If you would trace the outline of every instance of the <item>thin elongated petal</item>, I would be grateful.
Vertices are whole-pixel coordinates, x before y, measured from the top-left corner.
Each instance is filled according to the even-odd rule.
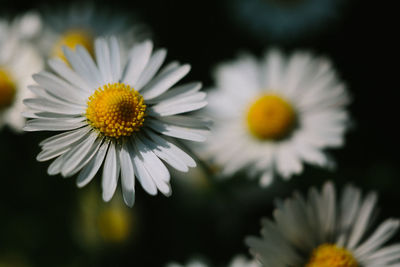
[[[164,73],[161,73],[157,76],[143,88],[143,92],[142,97],[146,100],[154,98],[162,94],[166,91],[172,86],[186,75],[190,70],[190,65],[182,65],[184,66],[174,68]]]
[[[110,201],[116,189],[119,173],[119,168],[117,154],[117,148],[116,148],[114,143],[112,141],[109,146],[109,148],[105,161],[103,169],[102,182],[103,196],[103,200],[107,202]]]
[[[119,153],[119,155],[121,166],[121,180],[123,197],[126,204],[130,207],[134,206],[135,198],[135,175],[133,167],[132,159],[129,152],[129,148],[127,144],[124,144],[121,149]]]
[[[86,83],[84,79],[83,79],[75,72],[61,60],[57,58],[53,59],[49,59],[49,65],[55,72],[77,88],[79,88],[84,91],[89,92],[90,92],[92,88]]]
[[[76,182],[78,187],[83,187],[89,183],[94,177],[100,168],[102,164],[104,159],[110,143],[109,141],[105,141],[101,146],[94,157],[90,160],[90,161],[82,170],[79,174]]]
[[[133,47],[132,51],[130,52],[128,64],[127,64],[122,81],[127,84],[131,85],[137,90],[141,89],[136,86],[137,82],[145,68],[150,58],[153,46],[151,41],[146,41],[142,43]]]
[[[166,56],[166,50],[164,49],[159,49],[153,54],[148,62],[147,66],[145,68],[142,72],[139,78],[135,84],[135,89],[140,90],[152,79],[159,69],[164,61]]]

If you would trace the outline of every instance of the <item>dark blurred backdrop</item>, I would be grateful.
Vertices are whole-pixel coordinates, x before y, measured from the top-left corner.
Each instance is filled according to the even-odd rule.
[[[246,235],[258,235],[260,227],[260,217],[271,216],[274,198],[289,197],[295,189],[304,192],[312,185],[320,186],[324,181],[331,179],[340,187],[350,182],[360,187],[365,191],[376,190],[380,193],[381,220],[387,217],[400,217],[400,169],[398,160],[399,144],[399,113],[397,48],[392,44],[398,32],[390,3],[374,1],[348,0],[339,19],[321,33],[291,42],[259,41],[232,23],[228,11],[229,1],[201,0],[161,0],[127,1],[116,0],[92,2],[96,5],[115,10],[115,16],[122,11],[137,17],[151,28],[156,45],[168,48],[168,60],[175,59],[192,64],[192,70],[185,80],[201,80],[206,88],[213,85],[212,68],[219,62],[234,59],[239,52],[247,51],[259,56],[270,46],[281,47],[288,52],[298,49],[307,50],[329,57],[353,96],[353,102],[349,108],[354,121],[353,129],[347,134],[345,147],[332,152],[338,163],[337,171],[331,172],[307,166],[301,177],[294,177],[287,183],[278,178],[268,189],[260,189],[256,181],[244,179],[239,175],[233,179],[221,182],[209,180],[208,185],[198,189],[172,179],[173,195],[168,198],[162,196],[150,197],[137,185],[136,205],[130,210],[134,215],[133,233],[128,240],[121,244],[105,244],[91,249],[81,245],[79,239],[84,237],[76,233],[77,228],[83,227],[76,219],[83,203],[80,197],[90,188],[77,189],[74,179],[64,179],[60,176],[50,177],[46,173],[49,162],[39,163],[34,159],[39,151],[38,143],[49,134],[33,133],[17,135],[4,128],[0,133],[0,267],[2,258],[21,266],[163,266],[172,260],[183,262],[193,256],[200,255],[216,265],[223,266],[237,253],[248,253],[243,240]],[[25,1],[0,1],[0,16],[9,18],[28,10],[57,5],[67,5],[71,1]],[[91,184],[100,192],[99,176]]]

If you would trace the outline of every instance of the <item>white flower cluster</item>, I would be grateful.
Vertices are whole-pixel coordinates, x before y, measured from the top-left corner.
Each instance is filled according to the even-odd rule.
[[[172,194],[169,167],[186,173],[201,160],[203,169],[213,169],[215,177],[232,177],[236,174],[258,178],[262,186],[270,185],[277,176],[286,180],[303,172],[305,163],[330,169],[336,165],[326,149],[342,147],[350,122],[347,106],[351,100],[345,84],[339,77],[329,59],[301,51],[286,55],[277,48],[267,50],[262,58],[245,54],[233,61],[217,66],[214,73],[215,85],[209,87],[207,96],[200,82],[179,83],[190,71],[191,66],[174,61],[166,63],[167,49],[154,47],[141,26],[127,27],[123,20],[111,20],[106,15],[100,16],[93,7],[71,9],[62,16],[43,17],[37,13],[29,13],[9,21],[0,20],[0,127],[7,124],[16,131],[52,131],[57,133],[39,143],[41,151],[37,156],[38,161],[53,160],[48,168],[48,175],[76,176],[77,187],[84,187],[101,171],[102,199],[107,202],[112,199],[120,182],[124,201],[130,208],[135,204],[136,181],[149,195],[156,195],[158,191],[168,197]],[[337,200],[334,184],[328,182],[320,193],[312,187],[306,197],[296,193],[293,199],[278,202],[273,218],[264,220],[260,238],[251,237],[246,240],[254,259],[235,257],[228,267],[289,266],[325,267],[396,266],[400,264],[400,248],[398,244],[388,246],[384,244],[399,230],[399,220],[387,219],[370,235],[369,231],[376,204],[376,194],[372,193],[363,198],[359,189],[348,185]],[[184,266],[201,267],[208,265],[200,261],[193,261]],[[183,266],[172,262],[169,267]],[[186,141],[198,142],[183,146]]]

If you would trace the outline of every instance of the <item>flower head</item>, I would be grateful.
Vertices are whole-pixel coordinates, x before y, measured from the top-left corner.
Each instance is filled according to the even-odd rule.
[[[30,43],[29,40],[36,32],[35,21],[35,15],[31,12],[15,19],[10,23],[0,19],[0,128],[7,125],[17,132],[21,132],[26,120],[20,115],[24,108],[22,101],[24,98],[30,96],[30,92],[26,89],[27,85],[32,82],[31,75],[42,68],[42,61],[38,53]]]
[[[392,266],[400,263],[400,244],[384,245],[388,240],[393,237],[400,227],[400,221],[396,219],[387,219],[372,232],[372,224],[376,209],[377,194],[371,192],[362,198],[361,190],[353,186],[346,186],[340,197],[337,197],[334,185],[329,182],[324,185],[321,193],[314,188],[310,189],[307,198],[297,193],[291,198],[279,202],[274,213],[274,220],[266,219],[262,221],[261,238],[255,237],[249,237],[246,241],[250,248],[250,252],[265,266],[278,267],[282,266],[331,267]]]
[[[63,45],[74,51],[77,45],[81,45],[88,51],[90,55],[94,56],[94,40],[98,37],[104,37],[114,35],[124,42],[119,45],[123,45],[121,53],[125,53],[128,48],[134,43],[142,40],[148,35],[146,27],[133,19],[135,16],[131,14],[124,14],[124,12],[98,7],[92,4],[84,4],[63,6],[58,8],[48,8],[42,15],[43,25],[40,38],[38,38],[39,47],[42,51],[45,58],[59,58],[67,62],[66,56],[63,51]]]
[[[343,143],[343,137],[348,125],[348,115],[345,107],[350,100],[344,85],[338,78],[331,66],[330,62],[323,58],[314,58],[311,54],[298,52],[287,58],[276,50],[271,50],[262,61],[258,61],[250,56],[244,56],[234,62],[224,64],[218,67],[215,74],[216,87],[209,95],[210,104],[207,108],[207,112],[214,121],[214,131],[204,149],[203,156],[210,159],[223,168],[223,175],[230,175],[246,167],[249,172],[250,176],[260,176],[261,185],[268,185],[276,173],[285,178],[289,178],[294,174],[300,174],[303,169],[303,162],[325,167],[333,166],[333,162],[324,151],[325,148],[340,147]]]
[[[84,47],[77,45],[76,52],[64,47],[64,52],[71,68],[58,58],[50,60],[49,65],[55,73],[44,71],[33,76],[38,85],[30,86],[31,90],[37,94],[36,98],[26,99],[25,104],[31,109],[25,115],[32,119],[27,122],[25,131],[64,131],[45,140],[40,144],[42,151],[36,159],[43,161],[56,158],[47,170],[50,175],[61,173],[65,178],[79,173],[77,183],[80,188],[90,182],[103,164],[103,200],[109,201],[114,194],[120,175],[124,200],[129,207],[134,204],[135,188],[135,176],[149,194],[155,195],[159,189],[165,196],[171,193],[169,181],[170,175],[162,160],[178,170],[185,172],[191,167],[195,166],[194,160],[174,144],[170,137],[195,141],[204,141],[204,135],[207,131],[207,122],[185,113],[204,107],[207,103],[205,99],[205,93],[199,92],[201,83],[192,83],[172,87],[190,71],[189,65],[182,65],[174,62],[159,70],[167,53],[163,48],[152,53],[152,43],[148,41],[135,45],[131,50],[126,63],[122,61],[119,44],[116,38],[97,39],[94,46],[95,62]]]

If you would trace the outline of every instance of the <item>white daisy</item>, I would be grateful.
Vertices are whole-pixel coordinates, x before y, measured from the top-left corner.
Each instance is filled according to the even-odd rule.
[[[118,191],[111,201],[106,203],[101,201],[99,198],[100,192],[96,189],[94,185],[90,185],[86,191],[81,192],[79,204],[74,222],[71,228],[78,244],[79,244],[86,249],[96,249],[107,244],[122,244],[128,242],[138,231],[137,225],[138,217],[135,211],[124,205],[121,205],[122,195]]]
[[[250,260],[245,257],[246,256],[240,255],[236,255],[232,260],[227,266],[230,267],[261,267],[260,263],[254,259]],[[194,260],[189,261],[187,264],[183,265],[176,263],[171,263],[166,266],[169,267],[208,267],[209,265],[202,261],[193,259]]]
[[[43,64],[41,59],[34,47],[29,43],[29,39],[36,31],[34,21],[30,20],[33,14],[29,13],[15,19],[10,23],[0,19],[0,128],[7,125],[17,132],[21,132],[26,120],[20,115],[24,108],[22,100],[26,97],[32,94],[26,89],[27,85],[32,82],[31,75],[41,69]]]
[[[125,45],[129,48],[134,42],[141,41],[147,34],[147,30],[145,26],[132,21],[135,16],[131,14],[125,14],[121,12],[116,12],[109,9],[101,8],[88,3],[77,5],[71,5],[63,7],[54,8],[49,8],[44,12],[43,21],[42,33],[38,41],[39,46],[45,58],[49,58],[58,57],[64,60],[66,59],[61,47],[66,46],[74,51],[76,45],[81,45],[85,47],[91,55],[94,55],[94,49],[93,44],[95,38],[113,35],[122,40],[121,45]],[[120,52],[124,53],[125,49]]]
[[[291,266],[322,267],[389,267],[400,266],[400,243],[384,246],[386,242],[395,235],[399,227],[399,220],[387,219],[372,232],[371,228],[376,210],[377,195],[373,192],[368,194],[363,198],[360,189],[352,186],[346,186],[343,191],[341,197],[337,199],[334,185],[329,182],[324,185],[321,194],[314,188],[310,189],[306,198],[297,192],[292,198],[278,203],[277,207],[273,214],[274,220],[264,219],[262,223],[261,238],[251,237],[246,240],[251,252],[264,266],[279,267]]]
[[[30,109],[26,116],[33,119],[28,121],[24,130],[29,131],[64,131],[62,133],[47,139],[40,143],[42,151],[36,158],[41,161],[57,158],[49,167],[48,174],[53,175],[60,173],[66,178],[80,172],[76,183],[80,187],[86,185],[96,174],[104,161],[102,185],[104,201],[108,201],[112,198],[120,175],[125,203],[131,207],[134,203],[134,192],[135,175],[148,194],[155,195],[159,189],[165,196],[171,193],[169,182],[170,174],[161,159],[173,167],[184,172],[196,165],[193,159],[175,145],[167,136],[194,141],[204,141],[207,130],[205,121],[183,114],[206,106],[205,93],[199,91],[202,85],[196,82],[170,88],[190,71],[190,66],[173,62],[159,70],[166,56],[166,49],[160,49],[152,53],[152,42],[147,41],[132,47],[125,65],[121,62],[118,40],[114,36],[109,40],[100,38],[95,41],[95,63],[87,50],[78,45],[75,52],[65,47],[64,52],[71,68],[60,59],[51,59],[48,64],[56,74],[45,71],[33,76],[38,85],[28,87],[39,97],[23,101]]]
[[[238,27],[251,34],[258,39],[264,41],[268,40],[281,41],[288,41],[303,37],[307,37],[333,24],[340,16],[347,1],[339,0],[234,0],[228,2],[229,13]]]
[[[350,101],[344,86],[338,79],[329,61],[323,58],[314,58],[311,54],[298,52],[286,59],[280,52],[273,50],[267,54],[262,61],[258,63],[252,56],[244,56],[232,63],[228,63],[217,68],[215,76],[217,88],[209,94],[209,104],[207,111],[214,120],[214,132],[210,137],[205,149],[203,156],[213,159],[216,164],[223,167],[223,175],[230,175],[247,166],[251,176],[259,175],[261,184],[268,185],[276,172],[284,178],[288,178],[303,171],[303,162],[327,167],[333,163],[324,152],[323,148],[334,147],[340,147],[343,143],[343,136],[347,127],[348,115],[344,107]]]

